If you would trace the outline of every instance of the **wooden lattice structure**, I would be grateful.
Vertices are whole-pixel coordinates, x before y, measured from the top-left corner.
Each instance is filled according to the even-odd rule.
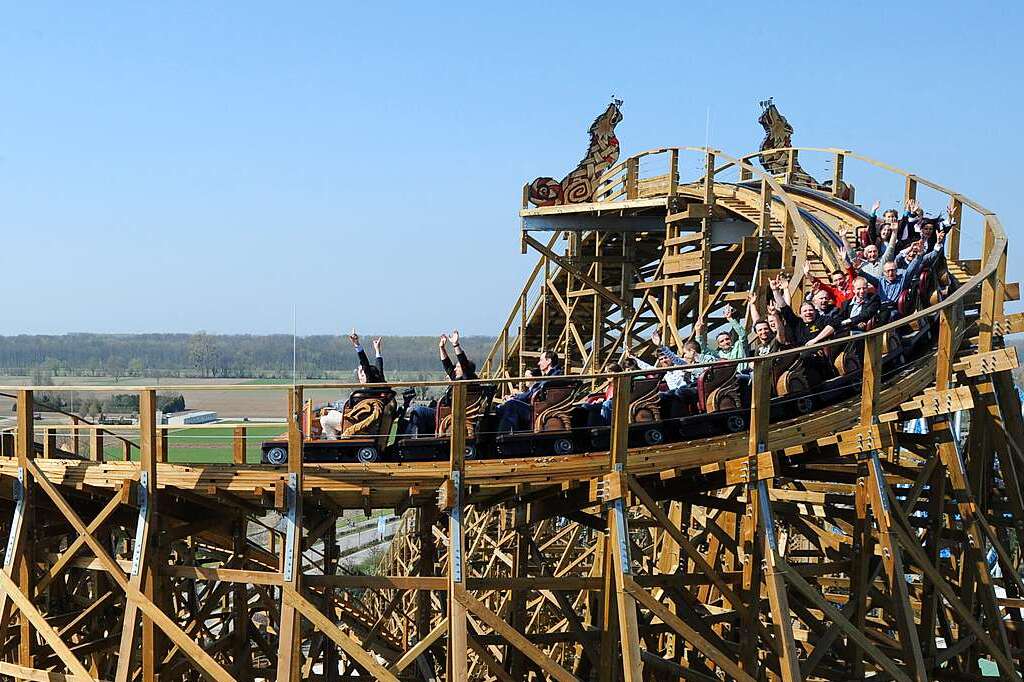
[[[642,447],[628,447],[630,376],[617,374],[611,441],[607,451],[537,458],[465,460],[465,428],[453,428],[448,462],[301,465],[303,386],[246,388],[289,392],[287,467],[245,464],[245,429],[239,427],[234,464],[168,463],[168,430],[155,422],[155,390],[140,389],[140,424],[124,429],[141,453],[137,461],[103,461],[103,447],[80,447],[118,429],[75,421],[61,442],[52,428],[36,434],[32,388],[15,387],[19,425],[2,439],[0,494],[6,546],[0,580],[0,675],[31,680],[351,679],[557,680],[975,679],[981,658],[996,664],[1003,679],[1019,679],[1024,655],[1024,584],[1020,577],[1020,535],[1024,518],[1024,425],[1010,373],[1017,361],[1001,338],[1024,327],[1024,318],[1004,315],[1007,238],[996,215],[961,194],[845,150],[807,150],[833,159],[832,187],[845,188],[844,170],[856,161],[892,173],[910,198],[923,186],[953,199],[954,230],[948,240],[950,272],[961,282],[944,300],[898,324],[934,326],[935,351],[892,371],[882,364],[891,324],[861,336],[864,362],[859,394],[797,418],[773,422],[770,407],[772,355],[754,359],[750,411],[740,432]],[[633,156],[600,174],[592,202],[523,209],[523,245],[540,257],[484,367],[492,383],[514,378],[545,348],[561,350],[569,371],[594,379],[625,348],[642,355],[648,330],[660,324],[678,346],[697,318],[711,316],[781,268],[824,275],[837,264],[837,234],[864,225],[865,212],[838,197],[760,171],[749,157],[734,158],[713,149],[665,148]],[[401,530],[372,576],[342,572],[333,530],[345,509],[394,508],[404,513]],[[978,225],[980,258],[961,258],[960,244],[970,225]],[[465,423],[467,382],[452,390],[452,423]],[[705,171],[696,179],[680,178],[680,156],[697,153]],[[643,174],[657,159],[666,172]],[[909,419],[926,425],[907,433]]]

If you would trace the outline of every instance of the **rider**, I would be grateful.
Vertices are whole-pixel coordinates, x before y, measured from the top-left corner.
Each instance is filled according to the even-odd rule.
[[[867,330],[868,326],[877,316],[881,306],[881,300],[878,294],[870,294],[868,290],[868,281],[863,277],[858,277],[854,282],[854,297],[843,304],[816,336],[807,341],[805,345],[812,345],[830,337],[838,332],[840,335],[853,334]]]
[[[588,427],[607,425],[611,424],[611,413],[614,394],[615,382],[614,378],[609,378],[602,387],[589,396],[581,406],[587,410],[587,423]],[[622,366],[617,363],[612,363],[607,366],[608,373],[619,373],[623,371]]]
[[[531,385],[524,391],[513,396],[500,405],[497,412],[499,419],[498,432],[524,430],[529,429],[532,415],[532,407],[531,403],[534,395],[544,386],[545,381],[537,381]],[[557,353],[551,350],[547,350],[542,352],[538,361],[538,367],[543,377],[557,376],[562,374],[562,370]]]
[[[349,333],[349,338],[356,352],[359,364],[355,371],[357,379],[360,384],[384,383],[385,379],[383,370],[384,364],[382,353],[382,337],[373,338],[372,343],[375,353],[375,364],[371,365],[361,344],[359,336],[354,329]],[[344,403],[333,403],[331,407],[319,417],[323,439],[336,439],[340,437],[343,418]]]
[[[724,314],[731,331],[723,330],[716,335],[716,345],[714,349],[709,349],[706,332],[706,325],[702,319],[698,321],[695,329],[697,341],[707,354],[723,360],[735,360],[749,356],[749,350],[747,344],[747,331],[739,318],[738,311],[732,304],[727,304]],[[740,363],[737,367],[740,372],[746,368],[746,363]]]
[[[458,330],[453,330],[450,336],[446,334],[440,335],[438,345],[439,357],[443,370],[450,380],[474,380],[478,378],[475,371],[475,365],[466,355],[460,344],[460,334]],[[408,409],[405,432],[412,435],[430,433],[436,420],[436,408],[426,405],[417,405]],[[455,352],[457,363],[452,363],[446,347],[449,340],[452,344]]]

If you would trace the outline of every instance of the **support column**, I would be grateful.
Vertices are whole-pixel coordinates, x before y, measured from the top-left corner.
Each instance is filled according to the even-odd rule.
[[[702,218],[701,265],[701,276],[698,311],[706,311],[712,293],[714,284],[711,269],[711,239],[713,216],[713,209],[715,201],[714,183],[715,163],[715,154],[707,148],[705,159],[705,171],[703,193],[703,202],[708,207],[707,217]]]
[[[756,486],[748,485],[746,510],[741,525],[741,543],[747,556],[742,567],[742,588],[746,607],[741,614],[742,631],[749,634],[740,643],[739,663],[742,670],[753,677],[758,677],[758,643],[752,635],[756,630],[755,622],[760,619],[759,608],[761,592],[761,576],[762,546],[757,540],[760,517]],[[769,362],[754,363],[751,385],[751,405],[748,447],[748,454],[756,471],[757,455],[766,448],[767,411],[769,406],[771,389],[770,378],[771,366]]]
[[[155,410],[156,398],[154,389],[142,389],[140,393],[139,409],[140,431],[140,475],[137,490],[137,499],[139,511],[133,550],[131,573],[128,581],[131,588],[138,590],[145,599],[160,605],[156,587],[158,578],[155,561],[159,551],[155,512],[157,484]],[[141,628],[141,644],[136,640],[139,604],[130,594],[126,594],[126,601],[115,682],[125,682],[133,677],[134,655],[137,649],[141,654],[142,675],[144,682],[151,682],[156,679],[158,662],[163,658],[157,650],[163,648],[151,618],[143,614]]]
[[[35,516],[34,501],[31,487],[27,482],[29,477],[23,474],[21,493],[24,501],[23,514],[20,531],[20,542],[14,538],[15,581],[23,595],[32,595],[34,591],[32,572],[35,550],[33,541]],[[34,459],[34,398],[32,390],[20,390],[17,396],[18,428],[16,439],[16,453],[21,473],[26,471],[29,460]],[[28,615],[23,610],[19,615],[19,633],[18,656],[19,665],[30,668],[34,667],[33,640],[34,636]],[[9,542],[8,551],[12,549]]]
[[[625,680],[642,680],[642,668],[635,598],[628,591],[625,582],[631,578],[632,572],[628,519],[626,512],[628,491],[626,483],[626,474],[628,455],[629,401],[632,377],[620,376],[615,379],[610,455],[611,475],[605,479],[610,485],[615,480],[618,488],[607,512],[608,532],[611,560],[605,564],[615,572],[615,596],[620,645],[622,654],[622,668]]]
[[[280,606],[280,619],[277,674],[276,679],[280,682],[298,682],[302,663],[300,615],[295,605],[296,600],[288,597],[299,592],[302,586],[302,494],[303,476],[302,455],[303,435],[302,431],[303,387],[294,387],[289,390],[288,429],[288,476],[285,487],[286,493],[286,535],[282,550],[282,600]]]
[[[466,383],[456,382],[452,388],[452,430],[450,443],[449,486],[450,501],[449,522],[448,601],[449,605],[448,680],[452,682],[468,682],[468,617],[466,607],[458,597],[459,593],[465,591],[463,486],[466,426]]]

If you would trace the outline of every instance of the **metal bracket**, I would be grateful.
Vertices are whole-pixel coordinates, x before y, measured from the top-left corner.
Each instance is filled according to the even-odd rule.
[[[141,564],[144,539],[144,532],[146,528],[149,504],[148,483],[148,471],[140,471],[138,498],[139,506],[138,519],[133,552],[131,572],[132,577],[138,575],[141,569]]]
[[[622,573],[628,575],[632,573],[631,564],[631,557],[627,523],[625,512],[625,504],[623,498],[618,498],[613,503],[612,508],[616,518],[616,528],[622,568]]]
[[[452,530],[452,536],[450,540],[450,545],[452,576],[453,583],[462,583],[463,579],[462,528],[462,495],[461,472],[455,469],[451,474],[454,491],[454,506],[451,510]]]
[[[14,511],[4,558],[4,566],[9,569],[13,564],[15,557],[15,547],[24,516],[26,501],[26,497],[24,488],[25,474],[24,467],[19,466],[17,470],[17,477],[13,484],[13,496],[16,503]]]
[[[778,545],[773,512],[771,508],[768,490],[766,481],[762,480],[757,482],[758,494],[758,500],[760,507],[761,520],[764,525],[764,530],[765,536],[771,550],[774,552],[778,552]]]
[[[882,488],[884,479],[884,475],[877,450],[870,451],[870,466],[872,467],[874,475],[873,477],[877,493],[881,501],[882,508],[887,514],[891,512],[890,501],[885,489]]]
[[[285,513],[286,528],[285,552],[283,570],[283,582],[291,582],[293,578],[294,564],[294,547],[297,528],[297,497],[298,473],[289,473],[285,492],[286,514]]]
[[[616,523],[616,530],[622,568],[622,573],[627,574],[631,574],[631,557],[626,516],[625,511],[625,501],[621,496],[612,501],[610,508],[615,515]],[[622,473],[625,466],[621,463],[614,463],[611,470],[616,473]]]

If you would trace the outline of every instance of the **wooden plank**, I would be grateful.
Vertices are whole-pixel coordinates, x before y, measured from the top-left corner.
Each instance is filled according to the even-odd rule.
[[[604,298],[623,309],[629,309],[630,305],[587,274],[570,266],[563,257],[553,251],[543,244],[528,235],[524,234],[523,238],[525,243],[555,262],[574,277],[584,282]]]
[[[246,464],[247,427],[242,426],[234,427],[233,434],[233,456],[232,461],[236,464]]]
[[[634,290],[644,291],[652,289],[659,289],[668,286],[679,286],[699,283],[701,279],[701,275],[688,275],[658,279],[648,282],[638,283],[633,285]]]
[[[1024,332],[1024,312],[1020,312],[1012,314],[1005,315],[996,319],[993,326],[995,335],[1004,336]]]
[[[60,674],[47,670],[26,667],[6,662],[0,661],[0,674],[9,676],[19,680],[25,680],[31,682],[102,682],[91,675],[81,676]]]
[[[157,487],[156,472],[155,390],[150,389],[140,391],[140,482],[146,478],[139,495],[146,495],[145,513],[139,516],[134,548],[138,570],[130,577],[130,586],[144,595],[146,599],[155,602],[150,562],[153,541],[157,534],[153,527]],[[133,657],[138,648],[142,659],[143,679],[147,682],[152,682],[155,675],[155,638],[151,619],[143,619],[141,647],[136,648],[137,624],[139,605],[131,596],[126,596],[115,678],[115,682],[127,682],[132,673]]]
[[[706,656],[730,676],[741,682],[756,682],[754,678],[741,669],[732,659],[691,627],[633,581],[627,578],[625,582],[625,589],[639,602],[687,641],[695,645],[696,649]]]
[[[682,273],[700,273],[703,268],[705,260],[702,250],[674,255],[666,255],[663,259],[663,271],[665,275],[672,275]]]
[[[543,672],[561,682],[577,682],[577,678],[538,648],[523,635],[515,630],[500,617],[489,609],[481,602],[472,596],[462,586],[456,586],[454,597],[479,620],[497,633],[541,668]]]
[[[21,500],[15,502],[6,545],[3,566],[0,570],[6,577],[16,579],[26,594],[32,594],[31,573],[25,546],[29,536],[34,510],[34,504],[31,478],[26,473],[28,464],[34,459],[34,400],[32,390],[18,390],[16,397],[17,421],[18,427],[14,440],[17,469],[13,473],[13,477],[19,478]],[[32,667],[30,621],[23,617],[20,624],[18,662],[25,667]],[[11,621],[10,614],[12,603],[6,593],[0,593],[0,641],[6,642]],[[19,483],[12,483],[12,489]]]
[[[976,354],[963,358],[953,366],[955,372],[962,372],[969,377],[975,377],[996,372],[1013,370],[1019,367],[1018,359],[1015,347],[1010,346]]]
[[[666,223],[671,223],[704,219],[712,217],[712,205],[704,203],[691,203],[686,206],[685,210],[678,212],[666,215],[665,220]]]
[[[760,453],[753,457],[741,457],[725,461],[726,485],[755,483],[760,480],[774,478],[776,474],[776,464],[774,454],[770,452]]]
[[[702,241],[704,236],[702,232],[699,231],[695,232],[691,232],[681,235],[664,239],[662,243],[664,247],[675,247]]]
[[[441,635],[446,634],[448,629],[448,620],[446,616],[423,638],[419,641],[410,649],[404,653],[402,657],[388,668],[389,672],[395,675],[400,673],[439,639]]]
[[[882,381],[882,337],[877,335],[865,338],[864,342],[860,420],[862,428],[872,426],[875,407],[880,393]]]
[[[194,580],[215,581],[248,584],[273,585],[278,586],[284,583],[282,574],[264,571],[220,568],[208,568],[196,566],[161,566],[159,570],[160,575],[179,578],[185,578]]]
[[[318,630],[326,635],[360,666],[364,668],[378,679],[387,682],[399,682],[398,678],[383,666],[355,640],[339,628],[333,621],[323,614],[310,602],[302,595],[295,591],[288,583],[283,588],[283,602],[292,607],[313,624]]]

